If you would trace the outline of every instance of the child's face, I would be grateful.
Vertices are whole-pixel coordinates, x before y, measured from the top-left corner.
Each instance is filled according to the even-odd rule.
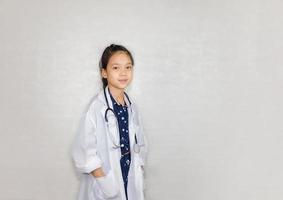
[[[110,58],[107,65],[106,70],[102,68],[102,76],[103,78],[107,78],[108,84],[116,88],[120,89],[124,89],[129,85],[132,80],[133,76],[133,66],[130,58],[126,53],[122,52],[115,52]]]

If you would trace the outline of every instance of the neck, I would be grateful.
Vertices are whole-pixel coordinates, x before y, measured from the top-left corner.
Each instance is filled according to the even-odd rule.
[[[110,85],[108,85],[110,91],[113,97],[117,102],[118,103],[124,105],[124,89],[122,89],[116,88]]]

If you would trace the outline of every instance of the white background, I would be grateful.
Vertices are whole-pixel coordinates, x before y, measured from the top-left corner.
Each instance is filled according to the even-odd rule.
[[[150,147],[146,175],[146,200],[165,200],[180,199],[203,200],[275,200],[283,199],[283,159],[282,155],[283,135],[282,123],[283,79],[282,61],[283,41],[283,28],[282,1],[253,0],[177,1],[170,0],[140,1],[87,1],[51,0],[47,1],[29,0],[0,0],[0,95],[0,200],[74,200],[78,189],[78,182],[70,157],[70,147],[76,131],[81,113],[89,101],[102,87],[98,67],[98,62],[104,48],[112,43],[125,45],[133,54],[136,62],[133,82],[127,90],[130,96],[139,105]]]

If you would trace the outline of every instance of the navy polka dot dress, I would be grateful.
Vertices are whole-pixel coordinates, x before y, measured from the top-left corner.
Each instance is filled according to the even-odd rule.
[[[123,106],[124,105],[119,105],[115,100],[109,90],[109,92],[112,102],[114,110],[114,111],[118,117],[119,135],[120,135],[121,155],[120,164],[124,183],[125,193],[128,200],[127,193],[128,174],[129,170],[131,161],[130,146],[129,136],[128,123],[128,114],[127,105]]]

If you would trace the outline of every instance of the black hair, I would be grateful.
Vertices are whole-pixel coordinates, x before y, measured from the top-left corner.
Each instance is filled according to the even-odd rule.
[[[110,59],[113,54],[119,51],[121,51],[127,54],[129,57],[132,63],[133,66],[134,64],[134,60],[132,55],[128,49],[121,45],[111,44],[111,45],[105,48],[105,50],[104,50],[100,60],[99,65],[100,70],[104,69],[106,70],[107,65]],[[108,83],[107,79],[102,77],[103,87],[104,89],[108,84]]]

